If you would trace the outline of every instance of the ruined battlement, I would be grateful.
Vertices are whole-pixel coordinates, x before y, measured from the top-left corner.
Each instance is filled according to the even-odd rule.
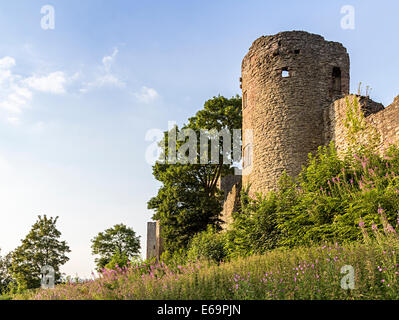
[[[251,193],[265,193],[275,189],[283,172],[293,176],[299,174],[309,155],[324,143],[324,131],[323,112],[335,100],[341,98],[349,93],[349,74],[350,66],[349,55],[343,45],[336,42],[327,41],[321,36],[301,31],[281,32],[274,36],[262,37],[255,41],[242,62],[243,128],[243,132],[250,129],[253,135],[249,140],[244,134],[243,145],[243,158],[248,159],[247,153],[252,153],[251,161],[244,162],[242,181],[244,185],[251,185]]]

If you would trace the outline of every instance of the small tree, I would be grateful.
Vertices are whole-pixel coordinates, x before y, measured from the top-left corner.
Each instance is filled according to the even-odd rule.
[[[7,292],[12,281],[12,277],[10,273],[11,261],[11,254],[7,254],[6,256],[2,257],[0,255],[0,295],[7,293]]]
[[[56,224],[58,217],[54,218],[45,216],[38,216],[38,221],[33,225],[31,230],[22,243],[11,255],[11,266],[10,268],[12,275],[16,282],[16,286],[12,290],[20,291],[27,289],[38,288],[41,284],[41,269],[45,266],[50,266],[54,268],[55,274],[55,282],[59,283],[61,278],[60,267],[70,259],[65,255],[71,251],[65,241],[60,241],[61,232],[56,228]]]
[[[140,250],[140,237],[136,235],[132,228],[127,227],[123,224],[120,224],[99,233],[92,241],[92,254],[101,256],[95,259],[98,271],[100,271],[108,264],[109,264],[115,255],[119,257],[123,256],[129,259],[133,259],[138,257]]]

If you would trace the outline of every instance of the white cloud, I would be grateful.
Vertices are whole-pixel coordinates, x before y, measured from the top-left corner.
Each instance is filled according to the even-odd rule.
[[[28,105],[32,99],[32,93],[29,89],[21,87],[18,85],[12,84],[8,90],[8,94],[4,100],[0,101],[0,108],[10,113],[19,114],[23,111],[21,110]]]
[[[17,118],[14,116],[9,116],[9,114],[19,114],[23,111],[21,110],[28,105],[32,99],[32,92],[21,83],[21,77],[13,74],[11,69],[16,65],[15,59],[9,56],[0,59],[0,109],[6,112],[7,116],[7,121],[13,124],[17,124]]]
[[[85,87],[81,89],[80,88],[80,92],[85,93],[91,89],[94,88],[99,88],[107,86],[111,86],[115,87],[122,88],[126,86],[126,84],[120,80],[115,76],[111,74],[106,74],[104,75],[98,76],[93,82],[87,83]]]
[[[135,93],[136,98],[140,101],[140,102],[148,104],[152,102],[153,102],[159,98],[159,95],[155,89],[146,87],[147,86],[143,86],[140,91],[141,92]]]
[[[103,65],[106,72],[110,72],[111,67],[114,62],[116,57],[119,52],[118,48],[115,48],[111,56],[105,56],[102,60]]]
[[[11,70],[16,64],[15,59],[7,56],[1,59],[0,60],[0,84],[2,84],[7,81],[11,80],[12,74]]]
[[[47,93],[58,94],[63,94],[66,92],[65,85],[67,81],[66,77],[64,72],[59,71],[55,72],[49,74],[45,76],[33,76],[26,79],[24,81],[29,87],[35,90]]]
[[[0,69],[10,69],[16,65],[16,62],[14,58],[7,56],[1,59],[0,60]]]
[[[0,59],[0,115],[11,124],[16,125],[21,123],[20,118],[23,110],[29,107],[33,99],[35,91],[54,94],[61,94],[66,93],[66,84],[77,79],[79,75],[76,74],[69,78],[65,74],[64,72],[59,71],[37,76],[39,75],[34,75],[26,77],[14,73],[12,69],[16,64],[16,60],[12,57],[7,56]]]

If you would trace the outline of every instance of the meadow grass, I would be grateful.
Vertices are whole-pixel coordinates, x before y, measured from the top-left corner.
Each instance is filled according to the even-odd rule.
[[[396,236],[387,237],[377,234],[377,240],[369,240],[365,243],[358,242],[342,246],[338,244],[290,249],[277,249],[260,256],[252,256],[218,264],[206,262],[197,262],[171,268],[163,263],[150,265],[143,267],[132,266],[116,270],[106,270],[95,279],[81,283],[70,283],[59,285],[53,289],[28,291],[13,297],[14,299],[55,300],[127,300],[131,299],[150,300],[205,300],[289,300],[294,299],[298,300],[311,299],[321,300],[330,299],[399,299],[398,275],[399,241]],[[340,284],[345,275],[341,273],[341,268],[347,265],[352,266],[355,272],[355,289],[345,291]]]

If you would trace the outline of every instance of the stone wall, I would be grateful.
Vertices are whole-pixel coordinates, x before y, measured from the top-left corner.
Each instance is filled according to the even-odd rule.
[[[290,176],[296,176],[306,162],[310,152],[315,152],[319,146],[323,144],[323,111],[336,99],[349,93],[349,57],[345,48],[339,43],[326,41],[323,37],[305,32],[297,31],[280,33],[274,36],[262,37],[255,41],[242,62],[243,116],[243,130],[253,130],[252,141],[247,141],[244,134],[243,149],[244,158],[247,150],[252,149],[252,163],[246,165],[243,170],[243,186],[251,186],[251,194],[258,192],[265,193],[276,188],[279,179],[285,170]]]
[[[382,139],[380,147],[380,151],[384,151],[392,144],[399,144],[399,96],[397,96],[392,104],[383,110],[377,113],[370,115],[366,120],[373,124],[378,130],[380,134]]]
[[[376,129],[380,137],[379,152],[384,152],[390,144],[397,143],[399,142],[399,95],[391,105],[386,108],[381,104],[375,102],[367,97],[355,95],[349,95],[347,98],[350,104],[353,104],[354,99],[357,98],[360,106],[366,117],[365,120]],[[326,145],[333,141],[334,141],[338,152],[342,154],[348,148],[348,143],[346,140],[347,134],[347,130],[345,126],[346,113],[347,107],[346,102],[346,98],[342,98],[331,104],[330,107],[325,110],[324,115],[325,130],[324,135],[325,143]]]
[[[219,183],[219,187],[224,193],[224,197],[223,208],[220,219],[224,222],[222,226],[226,231],[233,221],[233,212],[236,212],[239,206],[239,196],[241,191],[242,181],[242,176],[230,175],[220,179]]]

